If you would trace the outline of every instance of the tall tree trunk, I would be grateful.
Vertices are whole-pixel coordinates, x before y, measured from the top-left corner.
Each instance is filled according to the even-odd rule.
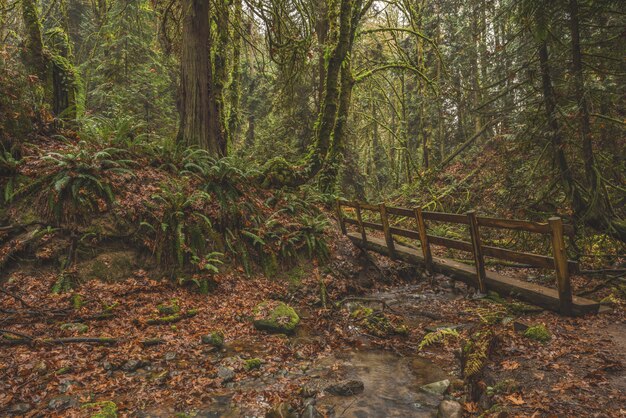
[[[307,165],[308,177],[316,175],[322,167],[324,161],[327,155],[331,142],[332,133],[336,122],[339,103],[340,90],[339,85],[339,78],[342,65],[349,51],[353,8],[353,1],[359,2],[359,0],[341,0],[340,4],[339,19],[339,34],[335,45],[332,49],[326,68],[325,87],[325,92],[320,114],[318,118],[315,144],[313,149],[308,158]]]
[[[231,75],[231,80],[229,88],[230,94],[230,109],[228,117],[228,137],[226,141],[234,145],[239,136],[240,128],[240,107],[241,85],[241,56],[242,38],[239,31],[236,27],[233,31],[232,44],[233,42],[233,59]],[[240,26],[242,19],[242,0],[236,0],[235,5],[235,26]]]
[[[229,11],[226,2],[218,2],[215,11],[215,19],[217,31],[216,36],[217,43],[213,53],[210,57],[209,72],[209,134],[210,140],[216,144],[219,156],[225,156],[227,153],[227,138],[224,103],[224,88],[226,81],[227,73],[226,68],[227,66],[226,53],[228,45],[228,33]]]
[[[180,119],[179,140],[188,145],[196,145],[207,150],[213,155],[220,155],[220,149],[217,143],[210,138],[209,131],[209,0],[183,0],[182,10],[183,14],[183,23],[181,49],[181,81],[179,105]]]

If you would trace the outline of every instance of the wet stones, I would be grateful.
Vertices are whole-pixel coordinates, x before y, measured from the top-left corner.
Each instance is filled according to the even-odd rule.
[[[437,418],[461,418],[463,415],[463,409],[460,403],[456,401],[452,400],[444,399],[439,405],[437,414]]]
[[[439,381],[435,382],[423,386],[422,385],[420,389],[425,392],[436,395],[442,396],[447,390],[450,385],[450,381],[447,379]]]
[[[234,378],[235,377],[235,373],[234,369],[230,367],[220,366],[218,368],[218,377],[221,379],[223,384],[231,382]]]
[[[347,380],[335,383],[328,386],[324,389],[328,393],[339,396],[351,396],[359,394],[364,391],[364,384],[362,381],[353,379],[354,380]]]

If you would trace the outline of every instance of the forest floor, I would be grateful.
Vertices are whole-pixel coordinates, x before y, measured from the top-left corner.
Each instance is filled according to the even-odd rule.
[[[111,282],[89,281],[70,293],[54,295],[49,291],[57,275],[45,269],[15,269],[9,276],[0,299],[0,328],[34,338],[31,345],[2,345],[0,353],[0,412],[12,416],[89,416],[114,402],[120,416],[265,416],[289,416],[287,410],[315,416],[435,416],[441,396],[426,395],[418,386],[445,379],[451,381],[444,396],[459,402],[465,415],[510,416],[626,416],[626,376],[623,365],[626,348],[626,325],[623,305],[608,313],[568,319],[551,312],[512,313],[505,302],[476,297],[474,291],[441,275],[433,277],[412,267],[358,251],[344,237],[334,236],[331,259],[325,269],[307,261],[273,278],[259,277],[247,278],[237,268],[218,275],[216,290],[204,296],[152,277],[141,269],[125,280]],[[284,300],[298,311],[302,320],[294,336],[274,335],[256,330],[250,321],[255,305],[266,300]],[[461,348],[478,332],[493,334],[493,346],[476,377],[462,381]],[[379,309],[384,301],[385,315],[393,324],[404,324],[406,332],[377,336],[354,313],[354,305]],[[182,312],[196,309],[198,313],[173,324],[148,325],[159,304],[167,304],[175,299]],[[349,378],[365,383],[365,392],[344,398],[324,391],[327,384]],[[552,336],[548,342],[533,341],[514,329],[521,324],[544,324]],[[456,328],[459,333],[418,350],[418,346],[428,331],[442,327]],[[46,343],[43,338],[113,337],[117,344]],[[226,343],[221,349],[202,342],[201,336],[222,330]],[[73,294],[81,294],[83,305],[78,309],[72,309]],[[261,359],[260,368],[245,367],[251,358]],[[141,342],[152,339],[163,340],[158,345],[146,346]],[[109,315],[95,318],[110,306]],[[319,293],[322,280],[328,293]],[[368,299],[358,300],[345,299],[359,295]],[[326,309],[319,299],[327,295]]]

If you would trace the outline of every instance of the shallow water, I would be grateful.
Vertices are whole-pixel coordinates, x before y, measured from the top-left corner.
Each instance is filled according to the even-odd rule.
[[[385,351],[375,351],[355,351],[341,353],[321,360],[312,370],[312,374],[319,373],[320,382],[328,383],[328,373],[342,376],[347,379],[357,379],[363,381],[365,389],[363,393],[354,396],[344,397],[325,394],[321,394],[317,401],[317,406],[320,411],[339,417],[430,417],[435,415],[440,398],[423,392],[419,389],[423,385],[448,378],[447,374],[435,365],[423,359],[404,357]]]

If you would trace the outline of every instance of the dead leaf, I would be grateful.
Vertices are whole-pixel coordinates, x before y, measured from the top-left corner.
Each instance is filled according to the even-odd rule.
[[[506,396],[506,400],[515,405],[521,405],[525,404],[525,402],[522,398],[521,394],[513,394]]]

